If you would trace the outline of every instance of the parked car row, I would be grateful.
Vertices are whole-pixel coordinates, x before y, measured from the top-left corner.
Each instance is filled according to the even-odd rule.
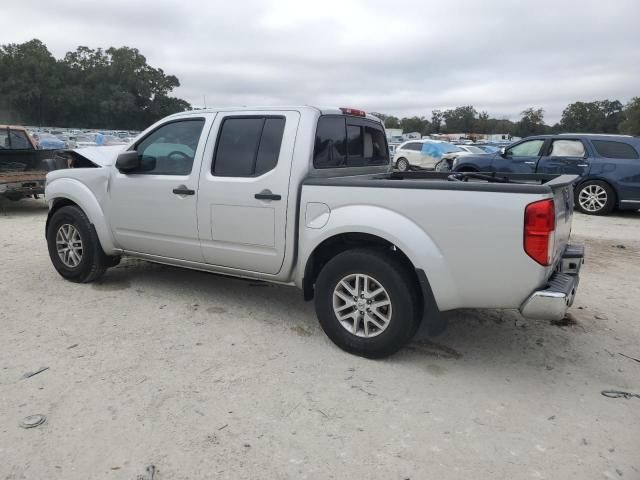
[[[616,209],[640,209],[640,138],[622,135],[574,134],[560,134],[528,137],[493,154],[459,156],[449,163],[450,170],[459,172],[570,174],[579,175],[575,188],[575,203],[577,208],[584,213],[598,215],[606,215]]]
[[[122,145],[130,143],[139,132],[131,131],[104,131],[69,129],[59,129],[32,127],[27,127],[27,131],[36,144],[37,148],[45,150],[68,149],[80,148],[90,146],[99,146]]]
[[[575,205],[581,212],[596,215],[605,215],[616,209],[640,209],[640,138],[620,135],[575,134],[560,134],[529,137],[502,148],[488,144],[453,144],[448,142],[428,139],[408,141],[397,146],[393,152],[393,166],[402,173],[411,170],[430,170],[464,172],[570,174],[579,175],[575,185]]]

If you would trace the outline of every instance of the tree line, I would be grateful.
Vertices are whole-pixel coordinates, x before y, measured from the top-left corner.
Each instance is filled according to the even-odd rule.
[[[20,44],[8,44],[0,46],[0,123],[14,123],[28,125],[134,130],[142,129],[166,115],[192,108],[187,101],[170,96],[171,91],[180,85],[178,78],[148,64],[145,57],[136,49],[127,47],[102,49],[80,46],[74,51],[70,51],[61,59],[56,59],[41,41],[36,39]]]
[[[407,132],[418,132],[424,135],[438,133],[503,134],[519,137],[541,134],[566,132],[579,133],[599,133],[640,135],[640,97],[635,97],[624,106],[619,100],[605,100],[589,102],[577,102],[569,104],[563,111],[560,121],[552,126],[544,122],[544,109],[532,107],[524,110],[520,113],[520,120],[515,122],[510,120],[493,118],[485,111],[478,112],[474,106],[468,105],[445,110],[432,110],[430,118],[417,116],[401,118],[390,115],[375,113],[384,121],[386,128],[400,128]]]

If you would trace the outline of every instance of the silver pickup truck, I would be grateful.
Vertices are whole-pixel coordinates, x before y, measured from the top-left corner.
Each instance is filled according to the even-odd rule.
[[[561,319],[574,299],[584,249],[569,243],[573,207],[572,176],[546,177],[541,175],[488,177],[478,174],[392,173],[384,127],[379,120],[357,109],[295,107],[204,110],[175,114],[154,124],[127,147],[100,147],[74,151],[70,169],[54,171],[47,175],[46,196],[50,209],[45,229],[51,261],[62,277],[75,282],[92,282],[125,255],[160,263],[299,287],[307,300],[314,299],[318,320],[326,333],[340,348],[366,357],[383,357],[397,351],[413,336],[422,321],[430,334],[442,332],[446,322],[440,312],[461,308],[492,308],[519,309],[524,316],[541,319]]]

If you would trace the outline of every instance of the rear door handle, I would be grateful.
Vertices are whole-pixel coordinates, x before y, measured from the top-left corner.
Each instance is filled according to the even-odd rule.
[[[177,195],[195,195],[195,190],[189,189],[186,186],[182,185],[173,189],[173,193]]]
[[[530,165],[534,165],[537,163],[534,161],[526,161],[522,163],[524,163]]]

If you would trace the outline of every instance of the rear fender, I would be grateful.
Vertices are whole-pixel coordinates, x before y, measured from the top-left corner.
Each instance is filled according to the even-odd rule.
[[[324,241],[334,236],[346,233],[363,233],[376,236],[394,245],[406,255],[416,269],[424,270],[430,284],[439,310],[455,308],[455,296],[457,289],[450,271],[440,250],[429,235],[418,225],[408,218],[397,212],[376,206],[362,205],[353,205],[336,208],[331,211],[327,222],[321,229],[304,227],[300,231],[300,253],[296,270],[296,285],[301,286],[307,260],[316,248]]]

